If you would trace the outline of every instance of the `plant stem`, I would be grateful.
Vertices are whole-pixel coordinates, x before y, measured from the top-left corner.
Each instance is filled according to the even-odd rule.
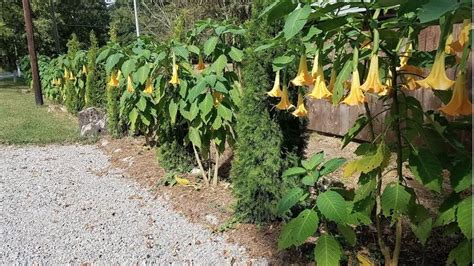
[[[396,62],[396,58],[392,57],[392,64],[391,68],[392,74],[392,85],[394,89],[393,96],[393,105],[394,111],[396,116],[394,120],[395,124],[395,132],[397,140],[397,173],[399,182],[403,182],[403,166],[402,151],[403,147],[401,130],[400,123],[400,109],[398,95],[397,79],[397,75],[395,66]],[[391,266],[397,266],[400,252],[402,236],[402,221],[401,217],[398,217],[396,228],[396,240],[391,263]]]
[[[377,186],[376,191],[376,212],[375,217],[376,223],[377,239],[379,247],[384,257],[385,261],[385,265],[389,265],[391,260],[390,251],[386,245],[383,239],[382,232],[380,215],[381,211],[380,197],[381,193],[382,181],[382,174],[379,168],[376,178],[376,182]],[[369,127],[371,135],[371,142],[375,142],[375,132],[373,124],[373,119],[368,103],[364,102],[365,111],[367,116],[369,120]]]
[[[218,182],[218,173],[219,163],[218,165],[219,154],[218,149],[216,144],[214,142],[215,149],[215,153],[216,159],[215,157],[214,174],[212,184],[214,187],[217,186]]]
[[[193,149],[195,157],[202,174],[203,180],[206,186],[209,186],[209,181],[205,171],[202,164],[198,153],[194,144],[192,144]]]
[[[400,216],[397,221],[396,228],[396,237],[395,248],[393,253],[393,257],[391,262],[391,266],[397,266],[398,264],[399,256],[401,247],[402,233],[402,219]]]

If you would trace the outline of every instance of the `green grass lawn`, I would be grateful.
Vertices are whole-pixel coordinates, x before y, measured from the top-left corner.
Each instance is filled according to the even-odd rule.
[[[77,121],[74,117],[66,113],[58,112],[48,112],[47,102],[41,107],[35,106],[34,92],[26,93],[20,91],[28,88],[20,82],[13,82],[13,80],[0,80],[0,143],[7,144],[37,144],[60,143],[68,143],[80,140]]]

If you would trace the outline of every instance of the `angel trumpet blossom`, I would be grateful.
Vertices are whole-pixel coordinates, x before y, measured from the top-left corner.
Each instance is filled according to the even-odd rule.
[[[314,86],[312,91],[308,96],[315,99],[323,99],[328,98],[332,96],[332,94],[327,88],[325,83],[324,76],[322,69],[322,67],[319,67],[316,75],[315,80]]]
[[[212,94],[213,99],[213,103],[216,108],[223,100],[224,98],[224,96],[221,92],[215,91]]]
[[[455,52],[462,52],[464,48],[465,44],[469,42],[469,33],[472,27],[470,19],[464,19],[462,27],[458,40],[455,41],[450,43],[450,47],[449,49]],[[448,42],[449,41],[445,42],[448,43]]]
[[[133,83],[132,78],[129,74],[127,78],[127,91],[131,93],[135,92],[134,91]]]
[[[331,92],[335,91],[334,90],[334,88],[336,80],[337,77],[336,72],[333,68],[331,71],[330,79],[328,87],[328,90]]]
[[[198,64],[196,68],[197,70],[201,71],[205,69],[205,65],[203,59],[201,55],[199,55]]]
[[[82,68],[82,73],[85,75],[87,75],[87,68],[84,64]]]
[[[425,79],[415,82],[419,85],[424,88],[428,88],[438,90],[447,90],[453,86],[454,81],[448,78],[446,74],[445,67],[445,52],[441,52],[436,55],[435,60],[429,75]]]
[[[347,97],[341,102],[343,103],[352,106],[362,104],[365,102],[365,97],[360,84],[360,79],[359,74],[357,69],[355,69],[352,74],[352,79],[349,93]]]
[[[119,85],[119,79],[118,79],[121,73],[119,70],[117,73],[112,72],[109,83],[107,84],[111,87],[118,87]]]
[[[146,82],[146,84],[144,92],[148,94],[152,94],[154,90],[153,84],[153,80],[152,82],[151,78],[148,78]]]
[[[267,92],[268,96],[273,97],[281,97],[282,93],[280,86],[280,71],[277,71],[275,78],[274,84],[272,90]]]
[[[175,86],[180,84],[179,78],[178,75],[178,70],[179,66],[176,63],[176,58],[174,54],[173,55],[173,61],[172,76],[170,81],[168,82]]]
[[[68,77],[68,71],[65,67],[64,72],[64,74],[63,76],[66,80]]]
[[[73,71],[69,71],[69,75],[68,79],[71,80],[75,80],[75,77],[72,72]]]
[[[283,88],[280,102],[275,106],[277,109],[282,110],[287,110],[293,107],[294,107],[291,103],[289,99],[288,92],[288,88],[285,86],[283,86]]]
[[[294,86],[309,86],[313,83],[313,79],[309,73],[308,73],[306,60],[306,56],[302,55],[300,58],[299,67],[297,75],[291,82]]]
[[[459,73],[457,76],[454,86],[453,94],[451,99],[449,103],[440,109],[443,113],[452,116],[465,115],[469,115],[473,113],[473,106],[469,98],[469,95],[467,89],[467,83],[465,74]]]
[[[298,100],[296,110],[291,114],[295,116],[296,117],[306,117],[308,112],[306,108],[305,109],[304,101],[303,97],[301,93],[299,93],[298,96]]]
[[[370,92],[375,93],[381,95],[386,94],[386,86],[384,86],[381,82],[379,75],[379,69],[378,56],[377,54],[373,54],[371,58],[369,69],[366,81],[361,85],[361,89],[366,92]]]

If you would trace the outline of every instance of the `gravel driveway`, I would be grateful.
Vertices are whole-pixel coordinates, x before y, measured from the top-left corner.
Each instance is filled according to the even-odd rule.
[[[226,242],[221,236],[214,235],[203,227],[189,222],[181,215],[174,212],[168,203],[162,199],[154,199],[152,195],[116,171],[100,176],[94,174],[109,165],[107,156],[93,146],[70,146],[22,147],[0,146],[0,264],[39,263],[52,264],[79,263],[170,263],[202,265],[227,265],[233,262],[244,264],[248,261],[243,248]],[[258,264],[263,261],[252,261]]]

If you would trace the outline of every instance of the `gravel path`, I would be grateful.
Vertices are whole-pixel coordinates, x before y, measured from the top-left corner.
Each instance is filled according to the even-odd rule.
[[[22,147],[0,146],[0,264],[39,263],[52,264],[79,263],[133,263],[138,262],[192,264],[199,265],[227,265],[233,262],[243,264],[248,261],[243,248],[226,242],[221,236],[214,235],[203,227],[189,222],[181,215],[173,212],[168,203],[162,199],[155,199],[146,191],[127,178],[123,178],[119,171],[100,176],[93,173],[108,166],[108,157],[94,146],[70,146]],[[253,261],[258,264],[263,262]]]

